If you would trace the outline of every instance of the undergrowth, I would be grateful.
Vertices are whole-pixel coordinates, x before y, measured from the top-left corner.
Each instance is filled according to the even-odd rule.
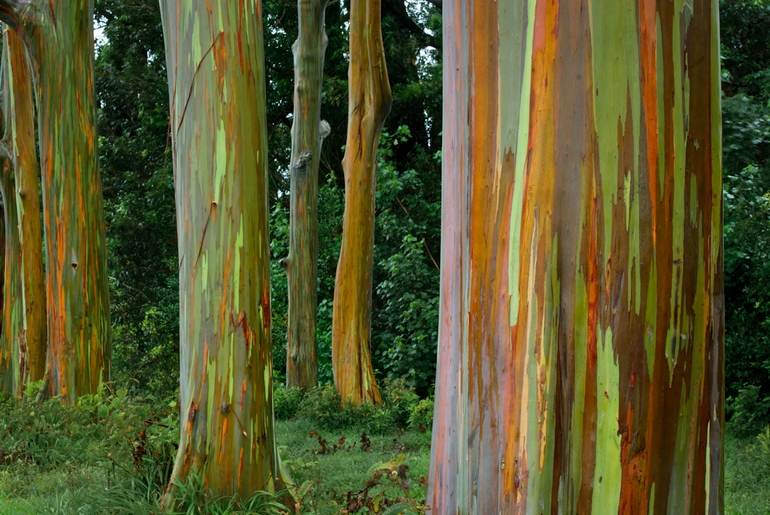
[[[166,491],[177,448],[179,431],[176,400],[132,397],[126,389],[101,388],[97,394],[82,397],[74,406],[63,406],[58,398],[39,404],[34,400],[39,385],[34,385],[22,400],[0,399],[0,514],[127,514],[158,514],[162,495]],[[384,388],[382,406],[343,407],[328,387],[304,395],[276,388],[276,412],[279,418],[294,418],[277,423],[276,433],[283,463],[296,482],[277,494],[258,492],[248,500],[212,496],[200,479],[192,475],[183,484],[174,484],[177,514],[302,514],[373,513],[393,515],[423,512],[430,440],[428,429],[406,430],[420,401],[403,383],[394,383]]]
[[[275,415],[277,420],[305,420],[316,424],[319,429],[333,431],[345,428],[358,428],[373,434],[384,434],[397,429],[409,428],[423,432],[430,432],[433,415],[433,400],[429,398],[421,400],[403,380],[386,381],[382,390],[382,403],[378,405],[367,403],[360,405],[344,402],[333,385],[320,386],[306,393],[296,388],[285,389],[282,385],[277,385],[274,390]]]
[[[725,513],[729,515],[770,515],[770,425],[762,433],[753,438],[740,439],[733,435],[734,431],[729,431],[725,439]]]
[[[177,513],[202,515],[281,514],[333,515],[347,513],[399,515],[424,513],[430,446],[430,420],[433,410],[432,399],[420,400],[399,381],[384,386],[381,406],[343,404],[332,388],[325,386],[305,394],[276,387],[276,436],[283,465],[295,482],[287,487],[293,501],[286,502],[288,492],[257,492],[247,500],[213,496],[194,475],[176,486]],[[81,398],[75,406],[64,407],[56,398],[38,405],[34,400],[36,389],[32,387],[22,400],[0,400],[0,515],[48,514],[109,515],[158,515],[161,497],[167,488],[179,433],[176,400],[133,397],[124,389],[101,388],[98,394]],[[725,513],[732,515],[767,515],[770,511],[770,426],[758,436],[741,440],[732,430],[725,438]]]

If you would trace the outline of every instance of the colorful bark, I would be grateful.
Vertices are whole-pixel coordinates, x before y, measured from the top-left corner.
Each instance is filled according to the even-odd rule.
[[[0,254],[0,270],[4,270],[5,266],[5,232],[4,211],[1,217],[0,215],[0,249],[4,249]],[[0,272],[0,314],[4,308],[6,297],[5,299],[4,278],[5,274]],[[2,331],[2,317],[0,317],[0,331]],[[0,160],[4,159],[1,152],[0,155]],[[4,206],[0,206],[4,210]]]
[[[436,402],[428,501],[433,513],[721,513],[723,508],[723,292],[722,287],[719,48],[717,0],[612,2],[590,0],[507,2],[456,0],[444,7],[444,171],[441,314]]]
[[[46,302],[48,339],[47,374],[49,394],[61,396],[67,402],[72,402],[80,395],[96,392],[98,385],[109,378],[111,346],[109,300],[101,184],[97,159],[96,116],[93,87],[94,40],[93,35],[93,0],[46,1],[42,0],[2,0],[0,4],[0,18],[25,39],[29,51],[37,98],[46,253]]]
[[[46,327],[45,280],[43,264],[41,215],[38,159],[35,144],[33,84],[31,78],[27,53],[21,38],[12,31],[5,31],[4,47],[7,51],[4,67],[6,88],[4,101],[6,113],[6,135],[15,173],[16,199],[20,245],[20,263],[23,285],[23,295],[18,297],[23,300],[23,342],[26,347],[21,375],[29,381],[37,381],[43,378],[46,365]]]
[[[20,397],[28,380],[35,381],[42,379],[45,371],[46,342],[45,291],[43,264],[37,158],[35,146],[32,86],[26,49],[21,39],[13,31],[5,31],[3,37],[2,71],[3,75],[3,163],[0,185],[4,206],[6,265],[4,269],[5,299],[2,312],[2,324],[0,370],[4,392]]]
[[[13,396],[21,396],[26,374],[26,346],[24,341],[23,296],[23,289],[21,261],[21,246],[19,238],[15,183],[12,158],[4,147],[0,162],[0,196],[3,202],[4,234],[4,258],[2,292],[3,298],[0,340],[0,385],[4,393]]]
[[[378,143],[383,124],[391,105],[391,94],[385,61],[381,30],[380,0],[350,0],[350,63],[348,76],[349,92],[348,129],[343,167],[345,178],[345,208],[343,218],[342,243],[336,276],[333,312],[332,359],[336,387],[343,399],[356,403],[369,402],[379,403],[381,399],[374,376],[370,357],[375,200]]]
[[[268,199],[263,42],[259,1],[203,0],[188,1],[166,0],[161,2],[169,84],[179,250],[180,312],[180,401],[182,419],[180,444],[171,482],[183,481],[192,474],[199,476],[212,494],[250,496],[258,490],[280,490],[273,418],[269,265]],[[165,496],[165,509],[174,509],[174,491]]]
[[[308,389],[316,386],[318,369],[316,334],[318,235],[318,174],[322,142],[329,130],[328,124],[320,121],[324,55],[328,40],[324,28],[326,0],[298,0],[298,15],[299,35],[293,47],[295,80],[290,181],[290,225],[289,254],[282,262],[288,276],[287,386]]]

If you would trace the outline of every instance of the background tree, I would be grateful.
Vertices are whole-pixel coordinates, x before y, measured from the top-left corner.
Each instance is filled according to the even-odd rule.
[[[256,0],[239,4],[228,0],[184,2],[168,0],[161,3],[169,80],[179,253],[180,313],[180,376],[181,438],[172,476],[172,484],[197,474],[214,494],[250,496],[256,491],[280,489],[273,417],[270,335],[271,326],[267,210],[268,196],[263,52],[260,7]],[[166,509],[175,507],[174,491],[166,499]]]
[[[13,396],[20,396],[23,390],[26,367],[26,350],[23,338],[24,326],[23,314],[24,309],[22,271],[20,255],[21,245],[20,241],[16,189],[14,174],[13,158],[7,147],[3,145],[0,155],[0,197],[3,203],[4,248],[2,250],[4,257],[2,271],[3,276],[2,287],[2,319],[0,326],[0,380],[3,393]],[[7,52],[4,47],[3,64],[7,63]],[[2,115],[6,117],[4,109]]]
[[[723,320],[718,22],[717,2],[645,2],[635,5],[594,1],[500,3],[459,0],[444,6],[445,39],[444,196],[440,346],[428,501],[433,513],[721,513],[723,509]]]
[[[342,398],[357,404],[367,401],[378,403],[380,398],[371,363],[371,320],[376,171],[377,167],[377,148],[382,127],[391,103],[391,98],[380,27],[380,0],[352,0],[350,12],[350,48],[348,130],[343,168],[345,172],[345,212],[343,217],[342,242],[335,283],[332,346],[332,356],[335,384]]]
[[[35,147],[33,94],[26,48],[20,38],[12,31],[5,30],[3,36],[3,93],[2,102],[4,137],[2,142],[4,163],[0,185],[4,205],[5,229],[5,256],[4,283],[6,287],[2,319],[2,335],[3,357],[1,364],[4,390],[10,395],[21,395],[27,382],[41,380],[45,372],[46,343],[45,290],[43,267],[42,235],[38,165]]]
[[[19,261],[24,294],[18,297],[23,300],[23,345],[26,349],[21,367],[21,380],[34,382],[43,379],[46,366],[46,315],[45,278],[43,262],[40,186],[40,173],[35,142],[35,112],[33,86],[26,49],[22,40],[12,30],[4,33],[4,48],[8,51],[4,66],[5,76],[6,133],[12,158],[16,190],[16,199],[20,250]]]
[[[317,385],[316,303],[317,299],[318,222],[318,173],[322,143],[330,129],[327,123],[320,120],[324,54],[328,40],[323,26],[327,0],[298,0],[298,37],[293,46],[295,82],[292,133],[292,151],[290,175],[290,228],[289,255],[281,261],[286,270],[288,282],[287,357],[287,386],[309,389]]]
[[[92,0],[41,2],[3,0],[0,4],[0,18],[27,41],[37,98],[46,252],[46,291],[48,346],[48,392],[71,402],[80,395],[95,392],[99,384],[110,376],[110,320],[104,225],[100,178],[97,157],[93,71],[94,49]]]

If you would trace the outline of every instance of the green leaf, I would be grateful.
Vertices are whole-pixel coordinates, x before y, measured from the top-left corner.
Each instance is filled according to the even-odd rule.
[[[403,514],[412,507],[408,503],[402,502],[390,506],[382,515],[399,515]]]

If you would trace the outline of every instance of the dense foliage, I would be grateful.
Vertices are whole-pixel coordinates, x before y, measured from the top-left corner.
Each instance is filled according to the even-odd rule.
[[[178,275],[173,183],[168,128],[168,92],[159,9],[156,0],[98,0],[96,12],[96,25],[102,28],[96,66],[99,101],[100,156],[103,175],[114,321],[114,378],[134,391],[173,392],[178,382]],[[437,320],[440,205],[440,133],[441,119],[440,14],[426,3],[408,4],[395,0],[383,4],[383,29],[395,100],[382,139],[378,181],[373,330],[374,364],[381,377],[404,378],[424,396],[431,391],[435,369]],[[287,296],[285,275],[277,261],[288,253],[288,174],[293,80],[291,47],[297,32],[296,3],[286,0],[264,1],[268,86],[268,114],[270,155],[274,369],[278,378],[285,374]],[[339,253],[344,195],[341,166],[347,111],[347,10],[344,3],[330,3],[326,15],[329,44],[326,55],[323,116],[333,129],[323,149],[319,199],[319,380],[331,384],[331,322],[334,276]]]
[[[770,44],[767,35],[770,30],[770,1],[731,0],[721,2],[722,71],[723,89],[723,130],[724,152],[723,160],[725,217],[726,372],[727,409],[733,428],[741,434],[757,434],[770,420],[770,289],[766,288],[770,280]]]
[[[114,378],[123,385],[132,380],[132,388],[156,392],[173,392],[178,386],[178,346],[179,296],[173,174],[168,132],[168,90],[160,15],[157,0],[99,0],[96,9],[96,25],[103,28],[102,39],[97,42],[96,82],[99,110],[99,153],[103,180],[112,307]]]

